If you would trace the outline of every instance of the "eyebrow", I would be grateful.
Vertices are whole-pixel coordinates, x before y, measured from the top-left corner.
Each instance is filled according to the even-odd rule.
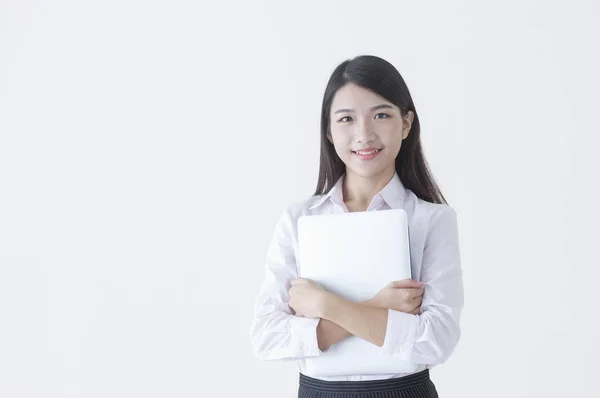
[[[391,105],[387,104],[381,104],[371,108],[370,111],[373,111],[386,108],[387,109],[393,109],[393,107]],[[345,108],[346,109],[339,109],[334,112],[334,114],[342,113],[347,112],[354,112],[354,110]]]

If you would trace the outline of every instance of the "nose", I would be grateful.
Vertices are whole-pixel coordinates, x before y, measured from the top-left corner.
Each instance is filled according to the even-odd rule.
[[[369,143],[375,141],[375,134],[373,130],[373,126],[371,124],[369,120],[363,120],[363,121],[357,124],[356,138],[357,142],[362,143]]]

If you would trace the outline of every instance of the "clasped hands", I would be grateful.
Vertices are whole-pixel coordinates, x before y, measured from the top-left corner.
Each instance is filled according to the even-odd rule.
[[[372,298],[361,303],[380,308],[395,310],[416,315],[420,313],[420,308],[424,291],[424,284],[411,279],[405,279],[391,282],[383,288]],[[333,293],[327,291],[319,284],[311,280],[302,278],[291,281],[292,286],[289,290],[289,305],[294,311],[297,316],[312,318],[324,318],[329,306]]]

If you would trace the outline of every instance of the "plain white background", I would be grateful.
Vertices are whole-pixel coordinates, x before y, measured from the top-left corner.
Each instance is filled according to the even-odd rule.
[[[297,390],[297,372],[293,362],[260,362],[252,355],[248,337],[253,301],[263,277],[264,255],[278,215],[291,202],[311,196],[317,182],[320,105],[326,82],[335,65],[358,54],[376,54],[393,62],[408,83],[419,114],[426,157],[447,198],[459,215],[466,298],[462,339],[452,359],[431,371],[441,397],[596,397],[600,330],[598,323],[598,177],[598,89],[598,3],[591,1],[452,1],[223,2],[123,0],[98,2],[1,0],[0,6],[0,398],[225,397],[237,396],[293,397]]]

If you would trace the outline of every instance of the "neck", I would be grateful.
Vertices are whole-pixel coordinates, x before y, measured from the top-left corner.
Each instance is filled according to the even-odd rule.
[[[366,208],[371,202],[374,196],[382,190],[390,181],[393,177],[396,169],[393,167],[378,175],[369,177],[364,177],[347,171],[343,186],[343,194],[344,202],[346,203],[350,202]]]

